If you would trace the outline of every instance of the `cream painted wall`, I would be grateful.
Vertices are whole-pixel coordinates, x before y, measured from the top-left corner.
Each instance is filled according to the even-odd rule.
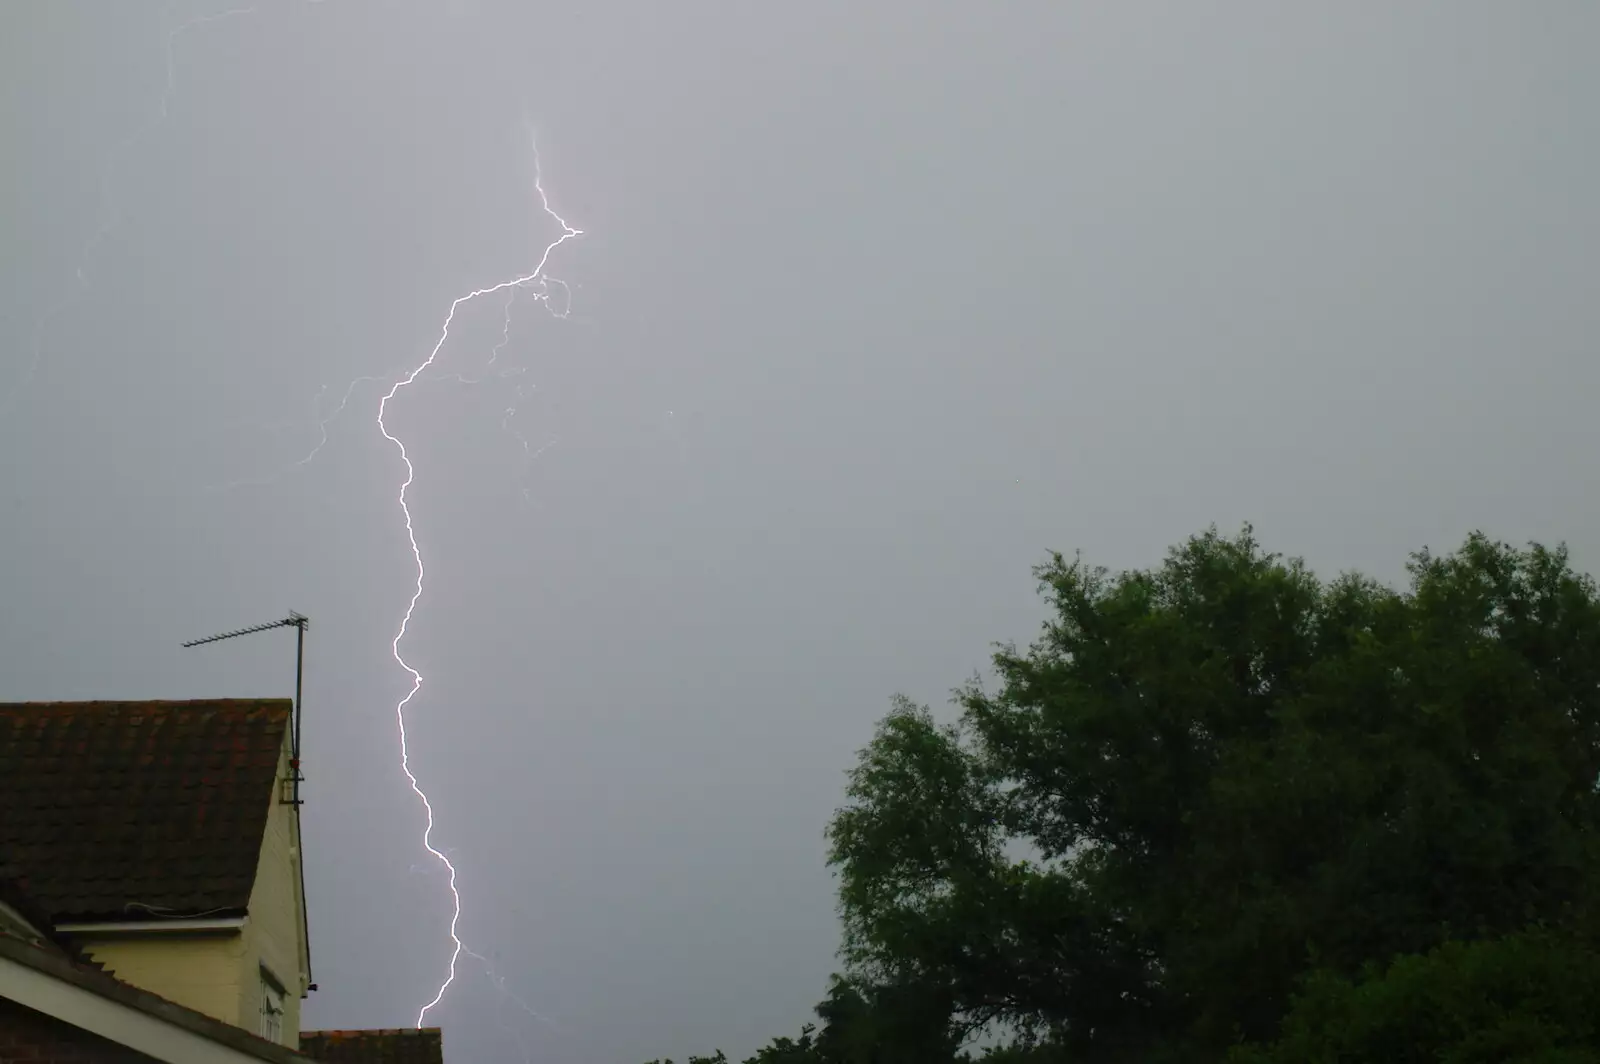
[[[285,780],[291,779],[290,740],[286,733],[277,775],[278,783],[273,793],[249,909],[250,917],[244,932],[254,967],[242,1001],[254,1030],[260,1012],[260,967],[265,967],[285,991],[284,1043],[297,1049],[300,1026],[300,1002],[307,992],[309,977],[302,918],[303,900],[300,893],[299,840],[295,806],[280,802]]]
[[[241,1026],[241,982],[246,966],[245,936],[235,929],[209,933],[165,932],[136,935],[118,934],[99,936],[82,933],[73,935],[91,957],[111,970],[117,978],[224,1021]],[[252,1014],[249,1030],[255,1031],[255,1019]]]
[[[290,740],[286,729],[249,907],[243,927],[215,932],[130,931],[102,934],[83,932],[74,935],[85,950],[123,980],[257,1034],[260,1028],[261,972],[263,966],[284,990],[283,1044],[298,1049],[301,999],[306,994],[309,980],[306,946],[302,934],[298,828],[294,806],[281,803],[283,780],[290,778]]]
[[[11,958],[0,956],[0,997],[124,1046],[140,1055],[139,1059],[182,1064],[261,1064],[259,1053],[226,1046],[212,1037],[190,1029],[167,1018],[137,1009],[67,979],[62,979]]]

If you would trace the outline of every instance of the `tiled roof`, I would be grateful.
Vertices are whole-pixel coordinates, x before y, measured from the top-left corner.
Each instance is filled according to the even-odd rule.
[[[189,915],[241,914],[248,904],[274,789],[277,763],[292,709],[289,700],[208,700],[183,702],[0,703],[0,848],[26,876],[28,891],[55,922],[92,919],[134,920]]]
[[[325,1064],[443,1064],[442,1038],[440,1028],[407,1028],[398,1029],[309,1031],[300,1034],[300,1053]]]
[[[18,927],[14,920],[0,916],[0,934],[32,943],[40,948],[58,952],[79,966],[96,971],[104,971],[104,965],[84,952],[78,943],[56,931],[48,913],[28,891],[26,880],[7,859],[4,851],[0,849],[0,905],[4,905],[23,921],[24,926]]]
[[[14,864],[6,856],[4,850],[0,850],[0,904],[8,908],[27,925],[25,929],[7,925],[11,922],[0,917],[0,930],[15,935],[21,933],[25,937],[32,937],[25,933],[30,930],[47,941],[54,941],[52,925],[48,914],[28,891],[26,881]]]

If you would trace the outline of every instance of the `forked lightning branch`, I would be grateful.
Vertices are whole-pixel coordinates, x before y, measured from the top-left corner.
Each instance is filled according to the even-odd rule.
[[[410,688],[397,705],[395,712],[400,741],[402,769],[424,809],[426,824],[423,836],[423,847],[446,868],[453,907],[449,935],[452,946],[447,972],[434,997],[420,1009],[416,1026],[423,1026],[428,1012],[438,1005],[456,977],[456,965],[464,946],[459,934],[461,900],[455,865],[433,842],[434,808],[410,767],[404,711],[421,689],[424,676],[403,657],[401,647],[425,588],[426,570],[408,497],[416,473],[403,441],[390,432],[385,419],[389,403],[401,390],[414,384],[436,361],[449,338],[457,312],[468,303],[485,296],[521,289],[533,289],[546,304],[549,285],[556,282],[544,272],[555,249],[582,234],[552,209],[543,186],[537,143],[533,147],[535,176],[534,185],[543,211],[561,228],[558,236],[546,246],[530,272],[488,287],[477,289],[455,298],[446,314],[438,340],[425,358],[381,398],[376,422],[382,435],[396,447],[404,467],[404,476],[396,494],[416,572],[413,590],[391,647],[394,659],[410,677]]]
[[[455,864],[434,843],[435,809],[411,767],[405,714],[422,688],[424,677],[405,657],[402,647],[423,595],[427,575],[409,494],[416,473],[406,445],[386,423],[389,405],[403,390],[428,380],[449,338],[458,312],[480,298],[499,295],[504,317],[500,340],[491,353],[490,372],[510,336],[512,304],[519,295],[539,301],[553,317],[566,317],[572,293],[565,283],[545,272],[556,249],[583,234],[552,209],[545,190],[538,149],[529,130],[534,173],[533,188],[540,210],[554,222],[559,232],[541,250],[526,273],[460,295],[448,307],[437,339],[425,358],[401,378],[361,376],[350,381],[334,414],[318,419],[322,437],[308,455],[293,465],[302,466],[314,459],[328,441],[328,424],[347,407],[358,383],[385,380],[394,381],[377,404],[376,426],[386,441],[394,445],[404,471],[394,493],[416,570],[411,591],[390,647],[394,660],[410,679],[409,689],[395,706],[394,717],[399,739],[401,769],[425,812],[422,846],[447,872],[452,910],[449,922],[450,953],[445,973],[429,1001],[419,1009],[416,1024],[420,1028],[457,978],[457,963],[463,953],[489,963],[464,945],[459,933],[462,905]],[[203,27],[259,12],[251,5],[204,14],[163,30],[166,79],[149,118],[115,145],[102,160],[100,213],[74,265],[74,284],[61,287],[57,300],[35,318],[28,363],[0,405],[0,413],[11,409],[38,377],[47,352],[47,330],[51,321],[67,311],[88,288],[92,258],[120,221],[115,170],[125,155],[170,118],[179,83],[177,46]],[[504,981],[489,968],[490,979],[530,1015],[549,1023],[504,988]],[[514,433],[528,456],[538,454],[520,432]],[[515,407],[508,409],[501,425],[509,430]],[[444,374],[467,384],[478,383],[459,374]],[[266,481],[236,481],[228,488]],[[559,307],[549,296],[559,290]]]

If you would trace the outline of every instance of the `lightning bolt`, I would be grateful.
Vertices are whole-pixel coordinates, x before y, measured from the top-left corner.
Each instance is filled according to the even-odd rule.
[[[461,954],[478,959],[500,994],[529,1016],[559,1031],[557,1026],[510,991],[486,959],[466,947],[458,932],[463,905],[451,852],[433,845],[434,808],[411,767],[405,712],[422,687],[423,676],[400,651],[423,593],[426,575],[408,494],[416,474],[404,442],[389,430],[386,420],[388,405],[402,390],[420,383],[450,379],[473,385],[490,377],[505,378],[526,372],[521,368],[496,368],[500,354],[509,343],[513,308],[520,293],[530,295],[554,317],[567,318],[572,306],[572,288],[544,271],[556,249],[583,233],[566,222],[551,206],[545,189],[537,142],[528,130],[533,153],[534,185],[542,210],[561,228],[558,236],[547,244],[532,269],[525,274],[458,296],[450,305],[435,344],[423,361],[398,380],[392,374],[356,377],[347,384],[337,405],[330,414],[322,415],[323,388],[313,403],[320,438],[302,458],[278,473],[261,479],[234,481],[211,490],[267,483],[316,459],[329,442],[329,426],[345,412],[360,384],[393,382],[379,402],[376,421],[382,436],[396,447],[406,472],[396,494],[416,572],[409,600],[390,648],[393,658],[411,679],[410,688],[394,707],[401,751],[401,769],[426,813],[422,847],[447,871],[452,907],[448,936],[452,945],[446,972],[431,1000],[418,1011],[416,1023],[419,1028],[456,981]],[[30,359],[18,381],[0,403],[0,416],[6,415],[37,377],[45,359],[47,334],[51,321],[71,308],[90,287],[89,271],[96,252],[119,225],[122,213],[115,192],[117,164],[153,131],[169,120],[178,87],[177,51],[181,38],[191,31],[219,21],[257,13],[257,6],[240,6],[196,16],[171,27],[173,2],[163,7],[165,79],[155,112],[105,154],[100,165],[98,220],[80,248],[73,267],[73,281],[36,317],[31,334]],[[502,331],[483,373],[474,379],[458,373],[429,375],[450,335],[457,311],[475,299],[504,292]],[[557,442],[553,439],[537,449],[511,423],[518,407],[508,407],[501,426],[519,441],[529,463]],[[551,296],[559,289],[559,305]],[[526,394],[519,385],[517,399]]]
[[[321,400],[328,390],[326,384],[312,400],[318,439],[302,457],[277,471],[258,477],[236,479],[206,486],[206,491],[227,491],[242,487],[268,485],[314,461],[329,443],[329,428],[347,409],[357,387],[365,383],[394,381],[394,375],[361,375],[348,381],[338,404],[326,415],[322,414]],[[519,280],[506,282],[508,295],[503,308],[502,331],[482,372],[475,377],[459,372],[422,373],[411,382],[417,384],[450,381],[469,386],[478,385],[491,378],[504,379],[525,375],[528,367],[516,366],[496,369],[500,355],[510,341],[513,306],[519,293],[530,289]],[[564,319],[570,315],[573,299],[571,286],[559,278],[540,275],[533,296],[553,318]],[[559,442],[554,438],[537,447],[512,422],[520,409],[515,401],[503,414],[500,428],[515,439],[523,451],[525,468]],[[550,299],[552,286],[562,292],[559,307]],[[525,386],[518,384],[513,397],[519,401],[527,394]],[[524,499],[530,498],[530,489],[523,487]],[[267,425],[271,429],[285,426]]]
[[[537,142],[533,140],[534,184],[543,211],[560,226],[561,233],[545,247],[535,266],[525,274],[458,296],[451,304],[442,324],[439,338],[425,359],[394,384],[379,402],[377,420],[379,431],[397,450],[406,472],[396,494],[416,572],[412,593],[390,647],[393,658],[411,679],[410,688],[394,707],[400,743],[402,771],[423,807],[426,821],[422,839],[423,847],[446,869],[452,903],[449,936],[452,946],[446,973],[432,999],[419,1010],[416,1027],[424,1026],[428,1012],[437,1007],[457,976],[457,963],[465,947],[460,935],[461,899],[456,865],[431,842],[435,824],[434,808],[411,768],[406,725],[406,709],[422,687],[424,676],[402,655],[401,648],[424,590],[426,571],[407,494],[415,478],[415,470],[404,442],[390,431],[386,421],[389,403],[404,389],[411,386],[434,365],[449,336],[456,315],[462,306],[482,297],[508,291],[504,334],[509,334],[510,308],[518,289],[534,291],[548,304],[549,281],[544,272],[552,254],[563,244],[582,235],[582,230],[575,228],[552,209],[542,182],[542,171]]]
[[[491,375],[503,378],[519,375],[525,372],[525,367],[516,367],[495,372],[494,368],[501,352],[509,342],[513,306],[520,287],[514,286],[509,289],[509,294],[505,302],[501,338],[492,346],[489,360],[482,374],[474,379],[460,373],[444,373],[424,379],[439,380],[452,380],[467,385],[475,385],[481,383]]]

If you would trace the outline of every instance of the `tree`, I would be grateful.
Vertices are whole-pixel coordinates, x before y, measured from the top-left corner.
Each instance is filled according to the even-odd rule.
[[[898,699],[852,770],[846,803],[829,826],[830,860],[838,874],[846,970],[799,1041],[781,1039],[748,1064],[889,1064],[955,1061],[968,1034],[1007,1031],[1013,1042],[977,1056],[991,1064],[1102,1064],[1212,1061],[1531,1060],[1559,1064],[1600,1059],[1595,961],[1600,933],[1600,594],[1560,548],[1513,548],[1474,534],[1452,555],[1413,555],[1408,588],[1395,591],[1356,574],[1321,582],[1301,562],[1262,552],[1249,528],[1231,540],[1209,531],[1173,549],[1160,567],[1116,574],[1056,555],[1037,572],[1052,615],[1032,647],[999,649],[993,690],[974,682],[958,691],[959,720],[940,725],[926,708]],[[1394,1056],[1394,1047],[1415,1043],[1427,1052]]]
[[[957,1039],[948,1031],[948,1011],[914,987],[867,986],[835,976],[826,999],[815,1008],[824,1025],[819,1033],[815,1025],[804,1025],[798,1038],[779,1037],[748,1059],[743,1064],[937,1064],[957,1061]],[[729,1064],[720,1051],[713,1057],[691,1057],[687,1064]],[[674,1064],[669,1060],[650,1064]]]
[[[1299,980],[1315,969],[1353,978],[1368,962],[1517,931],[1538,920],[1572,934],[1594,927],[1600,763],[1600,606],[1593,581],[1572,572],[1565,550],[1515,549],[1476,535],[1450,557],[1414,556],[1406,593],[1354,575],[1322,584],[1300,563],[1261,552],[1249,530],[1233,540],[1208,532],[1174,550],[1160,569],[1115,575],[1058,556],[1038,572],[1055,610],[1040,640],[1025,652],[1009,646],[996,655],[999,689],[963,688],[961,723],[940,728],[926,710],[899,702],[862,755],[830,832],[851,970],[868,981],[932,987],[945,996],[954,1034],[1000,1021],[1084,1060],[1218,1059],[1232,1043],[1275,1038]]]
[[[1236,1049],[1229,1064],[1539,1064],[1600,1064],[1600,954],[1569,938],[1536,932],[1471,943],[1449,942],[1424,954],[1403,955],[1386,966],[1370,965],[1358,981],[1323,971],[1312,976],[1286,1019],[1282,1037],[1270,1047]]]
[[[904,983],[871,983],[834,977],[828,996],[815,1010],[823,1025],[815,1043],[819,1061],[828,1064],[939,1064],[956,1061],[960,1038],[951,1031],[949,996],[936,987]]]

